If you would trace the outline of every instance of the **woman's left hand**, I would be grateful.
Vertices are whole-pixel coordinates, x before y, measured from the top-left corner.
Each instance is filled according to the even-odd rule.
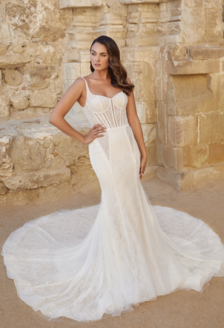
[[[144,174],[146,166],[147,159],[147,155],[143,155],[143,156],[141,155],[140,170],[139,172],[140,176],[140,180]]]

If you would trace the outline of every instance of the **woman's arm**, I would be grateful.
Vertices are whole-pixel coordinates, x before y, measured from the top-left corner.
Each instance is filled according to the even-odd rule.
[[[137,114],[135,102],[133,90],[132,91],[128,97],[127,111],[127,115],[128,121],[133,131],[133,133],[138,144],[139,149],[141,154],[140,176],[140,180],[141,179],[144,173],[146,165],[147,158],[147,154],[143,136],[143,134],[140,121]],[[127,82],[131,84],[131,81],[129,77],[127,77]]]
[[[75,80],[75,81],[68,89],[56,105],[51,114],[49,118],[49,123],[55,126],[63,132],[69,136],[81,142],[81,143],[88,144],[93,141],[97,137],[104,136],[100,133],[105,132],[105,130],[100,124],[95,125],[89,132],[86,136],[83,135],[73,128],[64,118],[64,117],[69,111],[76,101],[81,97],[83,92],[85,89],[85,81],[80,77]]]

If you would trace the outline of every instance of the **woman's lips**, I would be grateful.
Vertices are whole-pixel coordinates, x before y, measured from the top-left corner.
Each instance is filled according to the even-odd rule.
[[[100,64],[95,64],[95,66],[100,66]]]

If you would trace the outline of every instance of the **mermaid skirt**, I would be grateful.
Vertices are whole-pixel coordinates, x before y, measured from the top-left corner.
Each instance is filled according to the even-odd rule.
[[[62,210],[30,221],[10,235],[3,246],[2,253],[9,278],[14,279],[19,297],[36,311],[40,311],[49,318],[66,317],[79,321],[89,321],[101,319],[104,313],[119,316],[123,310],[131,310],[132,306],[181,289],[203,292],[203,285],[214,276],[224,276],[224,247],[219,236],[201,220],[179,211],[166,207],[151,205],[139,179],[140,153],[130,126],[126,125],[108,130],[106,143],[98,137],[89,146],[89,153],[92,166],[98,177],[102,191],[100,204],[88,207],[71,210]]]

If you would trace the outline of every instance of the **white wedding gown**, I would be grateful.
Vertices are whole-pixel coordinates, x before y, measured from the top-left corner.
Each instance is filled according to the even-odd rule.
[[[83,109],[91,125],[101,123],[108,128],[104,137],[97,138],[88,145],[91,163],[99,179],[102,191],[100,204],[93,206],[71,210],[62,210],[28,222],[10,235],[3,246],[2,253],[9,278],[14,279],[19,297],[36,311],[40,310],[45,315],[51,318],[66,317],[79,321],[89,321],[101,319],[104,313],[118,315],[125,310],[131,310],[132,306],[181,289],[203,291],[203,285],[213,277],[224,276],[224,246],[219,236],[201,220],[179,211],[167,207],[152,206],[143,188],[139,177],[140,159],[139,149],[126,115],[127,96],[122,90],[112,98],[91,94],[86,79],[87,101]]]

